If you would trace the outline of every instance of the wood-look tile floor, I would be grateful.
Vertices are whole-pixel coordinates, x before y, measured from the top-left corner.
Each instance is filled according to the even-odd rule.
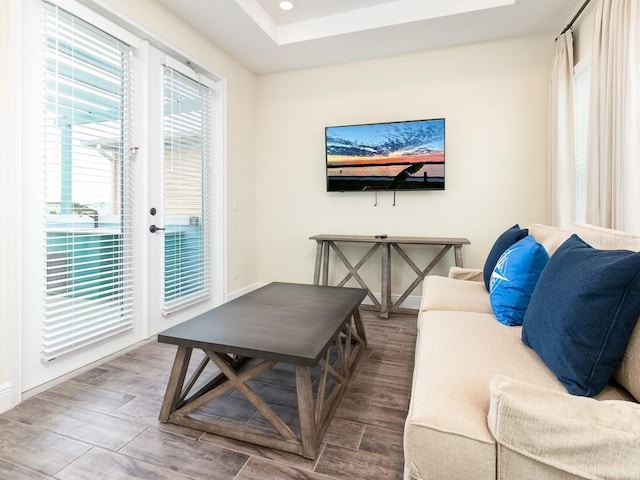
[[[0,415],[0,479],[23,480],[131,479],[308,480],[403,479],[402,433],[409,400],[416,332],[416,317],[411,315],[393,315],[387,320],[378,319],[372,311],[362,313],[369,343],[325,436],[320,455],[314,460],[209,434],[175,425],[161,423],[157,419],[176,348],[167,344],[150,343],[26,400],[13,409]],[[271,378],[259,379],[252,386],[257,390],[269,383],[283,385],[271,399],[273,407],[283,419],[291,418],[295,422],[295,399],[290,388],[293,377],[277,367],[268,373]],[[226,403],[204,410],[203,415],[214,415],[249,423],[261,421],[249,402],[233,391]]]

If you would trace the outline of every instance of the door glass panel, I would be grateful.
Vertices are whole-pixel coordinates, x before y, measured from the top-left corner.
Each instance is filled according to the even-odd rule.
[[[208,223],[206,214],[207,196],[207,176],[209,151],[211,92],[209,88],[169,67],[164,68],[164,103],[163,126],[164,133],[163,178],[163,206],[165,234],[164,251],[164,315],[168,314],[183,307],[209,298],[210,291]]]

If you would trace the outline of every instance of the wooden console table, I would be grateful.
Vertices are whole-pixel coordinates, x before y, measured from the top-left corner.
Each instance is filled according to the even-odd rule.
[[[349,272],[336,286],[342,287],[353,277],[362,288],[368,289],[368,295],[376,309],[379,309],[379,318],[388,318],[390,313],[402,312],[400,306],[414,289],[445,255],[453,246],[454,252],[455,266],[463,267],[462,252],[462,246],[471,243],[465,238],[407,237],[384,237],[353,235],[336,235],[320,234],[309,238],[317,242],[317,248],[314,277],[314,285],[328,285],[329,265],[329,253],[332,248]],[[394,304],[391,299],[391,246],[395,249],[400,256],[410,267],[416,273],[417,277]],[[378,300],[358,273],[359,269],[367,262],[378,249],[382,251],[381,274],[381,301]],[[400,245],[413,245],[442,246],[441,249],[424,269],[420,269],[412,260]],[[352,265],[336,243],[354,243],[373,244],[356,264]]]

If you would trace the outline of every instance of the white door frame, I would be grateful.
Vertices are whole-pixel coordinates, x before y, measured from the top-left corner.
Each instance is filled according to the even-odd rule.
[[[21,329],[22,305],[21,301],[22,293],[22,271],[21,267],[22,251],[22,217],[20,213],[22,209],[22,162],[6,162],[5,167],[9,183],[7,197],[10,201],[7,213],[9,223],[14,229],[13,235],[8,236],[6,248],[7,274],[7,304],[4,313],[7,318],[10,342],[8,346],[9,370],[11,380],[10,407],[17,405],[22,399],[21,349],[22,335]],[[24,4],[21,0],[9,0],[9,67],[10,74],[8,79],[9,105],[9,158],[22,159],[22,101],[23,97],[22,76],[23,59],[22,54],[22,28]]]

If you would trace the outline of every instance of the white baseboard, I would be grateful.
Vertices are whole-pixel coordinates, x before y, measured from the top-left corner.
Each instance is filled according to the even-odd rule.
[[[12,399],[11,384],[8,382],[0,385],[0,413],[7,411],[12,408]]]
[[[157,335],[153,335],[148,338],[135,343],[106,356],[79,368],[45,383],[35,387],[22,393],[22,401],[49,389],[90,370],[99,367],[99,366],[134,350],[146,344],[157,341]]]
[[[227,294],[226,302],[233,300],[253,291],[265,285],[264,283],[259,283],[259,282],[254,284],[235,291],[228,294]]]

